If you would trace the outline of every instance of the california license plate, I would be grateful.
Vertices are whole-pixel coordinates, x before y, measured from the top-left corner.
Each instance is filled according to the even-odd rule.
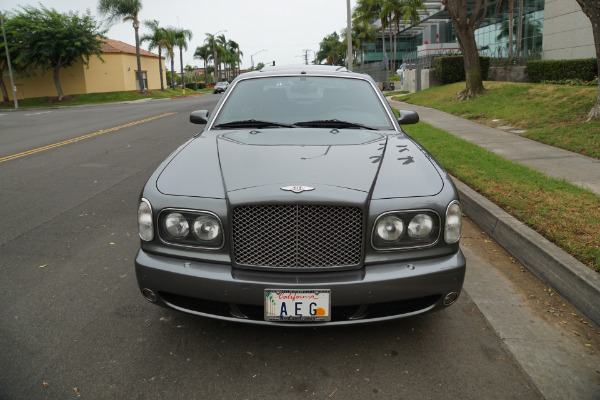
[[[265,289],[265,294],[264,313],[266,321],[314,322],[331,321],[330,302],[330,289],[313,290],[293,289]]]

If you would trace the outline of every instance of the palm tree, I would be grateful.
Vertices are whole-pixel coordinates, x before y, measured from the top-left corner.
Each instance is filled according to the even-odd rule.
[[[229,40],[228,40],[226,48],[227,48],[230,58],[231,62],[231,66],[233,70],[234,74],[233,79],[237,74],[237,68],[236,68],[239,64],[241,60],[239,56],[244,54],[239,49],[239,45],[235,41]]]
[[[216,41],[217,48],[216,48],[218,56],[219,64],[218,68],[220,71],[220,66],[221,60],[223,63],[225,67],[226,65],[226,52],[227,40],[224,35],[225,34],[220,34],[222,35],[217,36]],[[219,76],[220,78],[222,74],[222,71]]]
[[[383,49],[383,58],[385,69],[386,77],[389,77],[389,67],[386,58],[386,49],[385,30],[388,24],[388,19],[386,14],[382,14],[384,0],[358,0],[356,8],[355,8],[353,17],[359,21],[369,22],[374,19],[380,19],[381,25],[381,33]],[[387,85],[387,80],[385,84]]]
[[[207,63],[213,57],[212,53],[212,49],[209,45],[205,44],[204,46],[198,46],[194,54],[194,58],[197,59],[202,59],[204,63],[204,77],[205,85],[209,84],[208,83],[207,80],[208,76]]]
[[[205,44],[210,48],[213,53],[214,78],[216,84],[217,74],[218,70],[217,72],[218,59],[216,47],[217,47],[214,35],[209,33],[205,33],[206,37],[205,40]]]
[[[192,39],[192,33],[190,30],[182,29],[178,28],[175,32],[175,40],[174,44],[179,47],[180,55],[180,66],[183,89],[185,92],[185,86],[183,80],[184,76],[183,69],[183,59],[182,55],[183,49],[187,49],[187,41]]]
[[[159,20],[151,20],[149,21],[144,21],[145,26],[152,31],[151,34],[144,35],[140,38],[140,42],[148,42],[148,49],[152,50],[156,48],[158,49],[158,57],[160,77],[161,87],[161,91],[164,91],[163,71],[162,62],[162,48],[167,48],[168,42],[167,44],[166,33],[164,29],[159,27]]]
[[[368,43],[376,41],[376,37],[378,33],[376,27],[375,27],[367,21],[354,19],[352,23],[352,36],[356,43],[361,55],[360,59],[363,64],[364,62],[364,45],[366,41]]]
[[[139,24],[138,15],[142,8],[141,0],[99,0],[98,7],[98,11],[103,15],[107,15],[109,24],[114,23],[117,19],[121,19],[125,22],[131,20],[135,31],[135,40],[137,63],[137,69],[138,83],[141,91],[143,94],[145,90],[141,67],[139,30]]]
[[[176,29],[172,27],[168,27],[164,29],[164,34],[165,46],[167,49],[169,57],[171,61],[171,88],[174,89],[175,87],[174,53],[174,49],[176,45]]]

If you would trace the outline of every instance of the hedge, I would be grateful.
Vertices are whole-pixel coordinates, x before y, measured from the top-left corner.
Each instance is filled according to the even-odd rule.
[[[526,64],[526,71],[527,76],[531,82],[539,83],[543,81],[556,81],[571,80],[592,81],[598,76],[598,64],[595,58],[587,59],[559,60],[542,60],[528,61]]]
[[[444,84],[448,84],[467,80],[465,79],[464,63],[462,55],[457,56],[444,56],[435,58],[435,73],[437,78]],[[487,80],[491,58],[479,56],[482,76],[482,80]]]
[[[194,82],[190,82],[192,83],[186,83],[185,86],[187,89],[194,90],[198,90],[206,88],[204,82],[198,82],[197,84]]]

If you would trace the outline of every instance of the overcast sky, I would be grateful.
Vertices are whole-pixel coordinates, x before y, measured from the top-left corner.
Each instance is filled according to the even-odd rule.
[[[192,58],[195,48],[204,44],[205,33],[215,33],[222,30],[227,39],[238,43],[243,54],[242,68],[249,68],[251,64],[251,55],[254,54],[254,64],[261,62],[266,64],[276,61],[277,65],[283,65],[303,63],[303,50],[309,50],[309,63],[313,58],[321,41],[325,36],[334,32],[339,33],[346,25],[347,0],[180,0],[172,1],[142,0],[142,10],[138,17],[141,21],[157,19],[160,27],[170,26],[192,30],[193,36],[183,57],[184,65],[203,67],[203,61]],[[97,10],[98,0],[44,0],[43,4],[48,8],[53,8],[60,12],[77,11],[81,15],[87,8],[98,20],[102,20]],[[135,46],[134,30],[130,21],[115,23],[107,32],[106,36]],[[2,0],[0,6],[3,12],[17,10],[23,5],[39,6],[39,1],[25,0]],[[140,29],[140,35],[150,32],[142,25]],[[179,57],[176,51],[176,69],[179,70]],[[356,0],[350,0],[351,7],[356,7]]]

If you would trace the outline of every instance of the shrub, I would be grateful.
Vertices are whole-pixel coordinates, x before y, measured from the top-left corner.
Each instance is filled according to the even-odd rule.
[[[467,80],[465,79],[464,63],[462,55],[457,56],[444,56],[435,58],[435,73],[437,78],[444,84],[448,84]],[[479,56],[482,76],[482,80],[487,80],[491,58]]]
[[[577,80],[585,82],[592,81],[598,76],[598,70],[597,61],[594,57],[587,59],[563,60],[540,60],[528,61],[526,64],[526,73],[530,81],[535,83],[539,83],[543,81],[556,81]]]
[[[205,88],[205,86],[204,82],[198,82],[197,84],[194,82],[190,82],[192,83],[186,83],[185,85],[186,89],[195,90],[199,90]]]

